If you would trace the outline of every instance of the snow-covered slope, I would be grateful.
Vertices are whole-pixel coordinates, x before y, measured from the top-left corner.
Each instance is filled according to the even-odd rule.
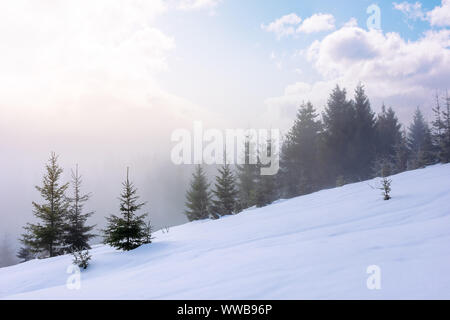
[[[393,200],[383,201],[379,191],[370,187],[378,184],[378,180],[353,184],[277,203],[265,208],[248,210],[238,215],[214,221],[202,221],[171,228],[169,233],[156,232],[154,243],[125,254],[104,246],[97,246],[92,251],[93,259],[89,269],[81,273],[81,289],[69,290],[66,286],[71,256],[32,261],[0,270],[0,299],[23,299],[213,299],[349,299],[450,298],[450,165],[437,165],[425,169],[408,172],[392,177]],[[381,290],[368,290],[367,285],[367,266],[376,265],[381,268]]]

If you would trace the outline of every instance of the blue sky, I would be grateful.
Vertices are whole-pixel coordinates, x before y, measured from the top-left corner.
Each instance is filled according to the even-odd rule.
[[[433,28],[428,21],[408,19],[406,13],[394,8],[394,3],[390,1],[339,1],[337,6],[336,1],[263,1],[251,0],[247,1],[223,0],[212,9],[170,12],[158,18],[158,26],[167,34],[173,36],[176,42],[176,48],[170,53],[169,64],[170,71],[163,75],[161,79],[169,90],[205,107],[221,112],[226,109],[226,113],[242,114],[243,109],[249,110],[246,117],[252,117],[252,112],[260,113],[265,107],[268,98],[281,96],[287,86],[299,82],[313,83],[323,79],[323,75],[318,72],[312,62],[301,56],[295,56],[296,51],[307,50],[315,40],[320,41],[330,34],[338,30],[353,17],[357,19],[358,27],[367,30],[366,21],[369,16],[366,11],[370,5],[375,4],[381,8],[381,33],[398,33],[403,40],[414,42],[419,40],[427,30],[442,30],[449,26]],[[292,12],[304,20],[317,13],[330,14],[335,18],[335,29],[327,31],[279,38],[273,33],[263,30],[262,25],[266,25]],[[382,100],[388,104],[400,104],[400,98],[394,97],[391,102],[389,94],[384,99],[374,98],[374,109],[379,109]],[[440,0],[421,2],[421,11],[426,12],[442,4]],[[410,110],[427,102],[428,97],[424,97],[414,105],[410,105]],[[405,121],[409,120],[408,111],[404,110],[399,112]],[[354,89],[348,88],[350,92]]]

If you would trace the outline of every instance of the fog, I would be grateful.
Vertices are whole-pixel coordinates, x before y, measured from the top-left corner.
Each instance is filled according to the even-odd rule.
[[[144,209],[149,215],[154,229],[186,223],[184,212],[185,193],[193,167],[189,165],[174,165],[170,158],[172,146],[171,135],[174,130],[182,128],[192,130],[193,121],[202,121],[204,129],[279,128],[283,133],[292,123],[299,103],[310,97],[289,88],[283,97],[263,100],[278,93],[291,80],[291,76],[283,80],[267,60],[269,53],[248,41],[250,47],[233,47],[235,36],[222,39],[209,34],[208,24],[203,25],[196,15],[185,21],[177,14],[167,17],[169,10],[178,10],[177,1],[151,0],[146,1],[98,0],[93,3],[87,0],[47,1],[19,0],[0,2],[0,166],[0,266],[17,261],[14,256],[20,244],[18,240],[26,223],[35,221],[32,211],[32,201],[41,202],[35,187],[41,183],[51,151],[59,155],[59,163],[64,170],[63,181],[70,182],[70,172],[77,164],[83,179],[83,192],[93,193],[85,209],[96,212],[88,222],[96,225],[95,232],[100,235],[106,216],[118,213],[118,199],[127,168],[142,200],[148,202]],[[403,92],[400,97],[408,108],[397,109],[400,100],[379,98],[372,100],[374,110],[379,111],[382,101],[400,111],[400,118],[409,120],[416,105],[415,100],[407,101]],[[329,80],[326,89],[316,90],[320,99],[312,101],[321,112],[335,80]],[[242,60],[230,54],[246,54]],[[190,26],[193,33],[183,33]],[[211,177],[215,167],[209,169]],[[189,24],[198,23],[198,28]]]
[[[3,243],[0,259],[4,264],[11,259],[11,253],[16,253],[20,245],[18,241],[26,222],[36,222],[32,210],[32,201],[41,202],[40,196],[34,186],[41,185],[45,167],[52,151],[59,155],[59,163],[64,170],[62,182],[70,182],[71,172],[77,164],[83,179],[82,191],[93,194],[86,206],[86,210],[95,212],[88,222],[96,225],[96,234],[100,235],[105,223],[105,216],[118,213],[119,204],[118,199],[126,173],[126,168],[130,167],[130,179],[134,182],[142,201],[148,201],[143,210],[148,213],[154,230],[187,222],[184,212],[185,194],[193,169],[193,165],[174,165],[171,159],[171,150],[177,143],[170,140],[174,130],[182,128],[191,131],[194,120],[202,121],[204,128],[225,128],[225,120],[200,107],[178,98],[152,89],[130,79],[126,84],[110,76],[91,86],[79,87],[79,83],[66,79],[60,84],[55,84],[51,91],[45,90],[15,96],[9,103],[0,100],[0,148],[1,152],[0,165],[2,173],[0,183],[0,239]],[[93,242],[100,242],[102,237],[97,237]],[[210,173],[214,173],[214,167],[209,167]],[[233,121],[237,128],[239,121]]]
[[[185,188],[190,175],[190,166],[174,166],[170,160],[171,132],[178,128],[191,128],[193,120],[201,120],[213,126],[219,126],[212,115],[204,109],[166,91],[158,85],[158,75],[168,69],[166,53],[174,48],[174,40],[156,28],[154,24],[155,17],[164,13],[166,9],[164,3],[158,0],[126,3],[105,1],[93,7],[89,1],[68,1],[62,4],[22,0],[14,3],[0,3],[0,47],[2,54],[0,61],[0,166],[1,170],[0,191],[0,260],[4,266],[19,247],[18,239],[26,222],[35,222],[32,210],[32,201],[40,202],[35,186],[41,184],[47,161],[52,150],[59,155],[59,163],[64,168],[63,181],[70,181],[70,171],[78,164],[84,182],[82,191],[93,193],[86,209],[96,211],[88,223],[96,224],[96,233],[104,226],[105,216],[118,212],[118,197],[121,191],[121,182],[125,179],[126,167],[130,167],[130,177],[137,187],[142,200],[148,202],[145,208],[155,229],[185,222],[183,210]]]
[[[0,216],[0,230],[2,237],[7,233],[12,251],[18,249],[16,240],[26,222],[34,221],[31,201],[40,201],[39,195],[35,189],[35,185],[41,185],[46,163],[52,150],[59,154],[59,163],[64,168],[63,181],[70,181],[70,171],[77,163],[83,178],[83,191],[93,193],[86,209],[96,211],[89,222],[97,225],[97,230],[104,226],[104,216],[118,212],[118,197],[121,190],[121,182],[125,179],[126,167],[130,167],[130,177],[135,184],[143,201],[149,201],[145,208],[148,213],[155,228],[183,223],[186,219],[183,214],[184,194],[186,185],[190,175],[191,166],[174,166],[170,160],[170,135],[172,130],[178,127],[188,127],[192,124],[186,119],[156,108],[135,108],[131,106],[95,108],[84,108],[80,105],[77,114],[73,114],[74,108],[61,111],[51,108],[25,112],[15,119],[2,116],[0,122],[2,156],[0,160],[2,171],[2,178],[0,182],[1,207]],[[97,96],[96,100],[102,105],[104,104]]]

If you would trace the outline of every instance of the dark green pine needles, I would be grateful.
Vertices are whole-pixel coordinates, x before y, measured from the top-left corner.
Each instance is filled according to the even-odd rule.
[[[83,213],[84,205],[89,199],[91,195],[89,194],[82,194],[81,191],[82,178],[78,171],[78,164],[74,173],[72,170],[72,179],[73,195],[70,199],[69,197],[70,203],[67,214],[67,223],[65,229],[65,242],[68,247],[69,252],[91,249],[88,241],[96,235],[90,233],[95,226],[87,226],[86,223],[87,219],[94,213],[92,212]]]
[[[26,233],[23,235],[22,242],[34,252],[47,254],[51,257],[64,253],[65,238],[64,240],[65,218],[69,204],[69,202],[65,196],[65,192],[68,187],[68,183],[61,184],[60,180],[63,170],[57,163],[58,156],[54,153],[52,153],[46,168],[46,174],[44,175],[42,187],[36,186],[36,187],[44,201],[41,205],[33,201],[33,213],[39,222],[35,224],[28,223],[25,229]]]
[[[129,180],[128,167],[127,169],[127,177],[125,182],[123,182],[123,191],[119,198],[120,202],[120,212],[121,216],[112,215],[107,218],[107,226],[104,231],[104,243],[121,250],[128,251],[136,248],[143,244],[150,243],[151,241],[150,233],[151,229],[147,225],[144,220],[147,214],[137,215],[136,212],[140,210],[146,203],[139,203],[138,200],[137,190]]]
[[[190,184],[190,187],[186,194],[186,209],[185,213],[189,221],[200,220],[209,218],[210,204],[211,200],[211,196],[209,190],[209,184],[207,181],[206,175],[204,172],[202,167],[199,165],[195,167],[195,171],[192,176],[192,180]]]

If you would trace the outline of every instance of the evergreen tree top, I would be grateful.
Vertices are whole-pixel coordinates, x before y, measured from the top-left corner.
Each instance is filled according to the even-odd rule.
[[[210,185],[207,181],[206,175],[201,165],[197,165],[193,174],[192,175],[192,180],[190,183],[190,187],[186,194],[186,204],[187,210],[184,212],[190,221],[204,219],[208,218],[209,214],[211,196],[209,190]]]
[[[123,190],[119,198],[120,202],[120,210],[123,215],[127,216],[142,208],[147,202],[137,203],[139,197],[137,194],[137,189],[134,185],[129,179],[129,169],[127,166],[127,171],[126,180],[122,184]]]
[[[336,87],[330,95],[328,101],[325,111],[322,115],[324,125],[328,135],[333,135],[343,130],[349,130],[348,124],[352,123],[354,115],[353,103],[349,100],[347,98],[345,89],[341,89],[338,85]]]
[[[22,236],[22,241],[25,245],[30,247],[36,253],[42,253],[47,254],[52,257],[63,253],[64,249],[64,235],[65,219],[68,212],[69,202],[65,194],[66,190],[69,185],[68,183],[62,184],[60,182],[61,175],[63,172],[62,168],[57,164],[58,157],[53,151],[46,166],[46,173],[44,176],[42,186],[35,186],[40,193],[45,202],[42,205],[32,201],[34,216],[40,220],[35,224],[28,223],[24,228],[26,232]]]
[[[328,107],[334,107],[336,104],[336,102],[344,103],[348,102],[347,101],[346,95],[347,93],[345,88],[341,89],[339,85],[336,85],[336,86],[333,90],[328,99]]]
[[[60,184],[59,180],[64,170],[57,164],[58,158],[57,154],[52,151],[49,161],[46,165],[46,173],[43,178],[43,186],[34,186],[39,192],[44,199],[49,202],[56,201],[63,198],[65,192],[69,185],[69,183]]]
[[[224,164],[221,168],[217,169],[219,174],[216,177],[215,189],[212,191],[216,198],[213,200],[214,206],[214,214],[220,215],[220,216],[233,214],[236,210],[238,192],[236,188],[235,178],[229,164]]]
[[[355,118],[356,124],[361,123],[364,125],[374,126],[375,122],[375,114],[371,108],[370,102],[365,92],[364,86],[360,83],[355,90],[354,102],[354,106],[356,113],[356,120]]]
[[[66,228],[65,226],[66,232],[65,241],[70,251],[74,251],[90,249],[89,240],[95,236],[89,232],[96,226],[87,226],[86,223],[87,220],[94,212],[83,212],[84,204],[90,199],[91,195],[90,193],[86,194],[81,193],[82,178],[78,171],[78,163],[74,172],[72,169],[72,178],[73,196],[68,198],[70,202],[70,206],[68,210]]]
[[[311,134],[315,135],[322,130],[322,124],[320,120],[316,119],[318,115],[314,107],[311,102],[307,102],[302,104],[298,110],[296,118],[293,125],[289,131],[286,136],[285,144],[283,145],[288,145],[294,143],[298,143],[299,140],[309,139],[311,138]]]

